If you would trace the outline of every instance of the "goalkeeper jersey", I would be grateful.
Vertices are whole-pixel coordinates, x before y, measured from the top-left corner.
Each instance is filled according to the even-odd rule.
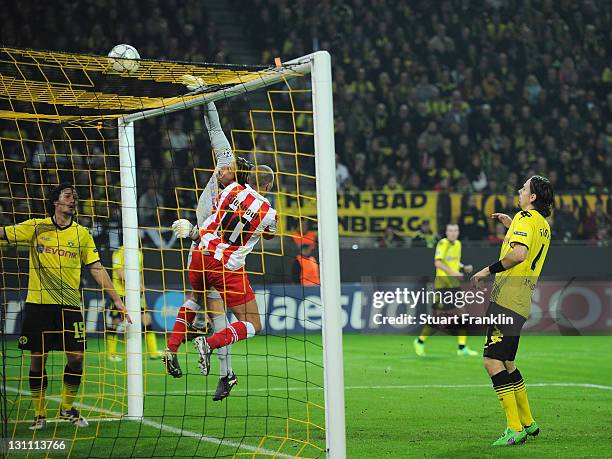
[[[99,255],[92,237],[88,230],[74,221],[67,228],[60,228],[50,217],[43,219],[31,219],[16,225],[4,227],[6,238],[10,243],[26,243],[30,246],[29,255],[29,269],[27,302],[38,304],[56,304],[80,307],[81,302],[80,281],[82,264],[89,265],[100,260]]]
[[[536,210],[518,212],[513,219],[502,245],[499,260],[503,259],[512,249],[516,243],[528,246],[528,254],[525,260],[512,268],[496,274],[491,295],[491,300],[503,307],[511,310],[527,318],[531,309],[531,298],[548,252],[551,237],[549,224],[543,216]]]
[[[442,238],[436,246],[434,260],[440,260],[451,269],[454,271],[459,272],[461,259],[462,247],[461,243],[458,239],[452,243],[446,238]],[[442,269],[436,268],[436,276],[435,278],[434,287],[438,289],[443,288],[456,288],[460,287],[460,280],[454,277],[450,276],[444,271]]]
[[[219,197],[219,203],[214,213],[204,222],[200,231],[201,237],[199,248],[212,254],[215,259],[222,261],[225,267],[232,271],[238,270],[244,266],[246,257],[252,250],[264,232],[274,234],[276,230],[277,213],[268,200],[248,185],[243,186],[234,181],[225,188]]]

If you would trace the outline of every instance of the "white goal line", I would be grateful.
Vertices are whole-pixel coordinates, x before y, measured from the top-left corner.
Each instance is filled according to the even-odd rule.
[[[101,418],[100,421],[114,420],[120,421],[138,422],[154,429],[161,430],[183,437],[190,437],[202,442],[206,442],[212,444],[246,450],[258,454],[264,454],[280,458],[293,459],[297,457],[271,450],[229,440],[205,435],[154,421],[144,418],[140,420],[134,420],[123,418],[121,413],[105,409],[82,403],[75,402],[75,406],[111,416],[113,418]],[[6,391],[15,393],[20,395],[31,396],[30,391],[9,386],[6,386]],[[62,400],[58,397],[46,397],[46,399],[60,404]],[[91,418],[92,422],[98,421],[98,418]]]

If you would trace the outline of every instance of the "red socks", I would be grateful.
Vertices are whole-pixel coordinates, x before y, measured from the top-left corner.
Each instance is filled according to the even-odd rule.
[[[167,347],[172,352],[177,352],[179,347],[186,337],[188,325],[192,323],[195,317],[196,312],[184,306],[181,306],[176,319],[171,335],[168,339]]]
[[[238,321],[231,324],[226,328],[207,338],[207,341],[211,349],[215,349],[229,345],[241,340],[254,336],[255,332],[253,325],[249,322]]]

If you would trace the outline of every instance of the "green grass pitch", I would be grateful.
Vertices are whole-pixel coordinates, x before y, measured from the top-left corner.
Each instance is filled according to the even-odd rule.
[[[454,337],[434,336],[427,343],[427,358],[417,358],[412,351],[412,336],[346,335],[344,341],[347,436],[347,458],[390,457],[612,457],[612,425],[609,420],[612,403],[612,337],[522,337],[517,363],[525,378],[534,416],[543,429],[541,435],[524,445],[500,450],[489,447],[506,426],[504,416],[479,358],[457,357]],[[10,421],[6,426],[9,438],[30,440],[67,439],[71,457],[269,457],[290,457],[299,453],[306,457],[321,455],[317,448],[324,448],[324,436],[319,427],[324,424],[321,357],[319,337],[310,336],[259,337],[234,346],[234,368],[239,375],[239,384],[229,399],[220,403],[210,400],[217,381],[215,374],[205,378],[198,374],[195,353],[181,355],[181,364],[188,374],[179,380],[164,376],[161,362],[145,359],[145,422],[117,420],[117,414],[127,412],[124,379],[125,365],[111,363],[102,358],[103,342],[90,339],[80,409],[90,421],[89,429],[77,429],[64,422],[51,422],[46,430],[33,434],[27,428],[34,414],[27,394],[18,397],[20,372],[25,375],[21,391],[27,391],[27,356],[23,362],[14,342],[8,342],[5,351],[5,373]],[[55,352],[49,362],[48,416],[52,418],[57,412],[63,357]],[[477,350],[484,338],[471,336],[467,344]],[[56,450],[49,457],[61,457],[67,455]],[[45,457],[42,451],[27,457]],[[8,457],[24,457],[24,453],[14,453]]]

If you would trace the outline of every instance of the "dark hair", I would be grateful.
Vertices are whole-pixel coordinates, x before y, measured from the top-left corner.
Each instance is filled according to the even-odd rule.
[[[52,189],[49,193],[47,199],[48,207],[47,211],[50,216],[53,216],[55,212],[54,202],[58,200],[61,193],[64,189],[69,188],[75,190],[73,184],[68,182],[63,182]]]
[[[536,199],[533,203],[534,208],[543,216],[546,217],[550,216],[554,202],[554,192],[551,184],[548,179],[541,176],[536,175],[531,177],[530,186],[530,192],[536,195]]]
[[[236,181],[241,185],[246,185],[248,178],[248,176],[252,168],[255,167],[255,164],[240,156],[236,156],[235,160],[236,162]]]

